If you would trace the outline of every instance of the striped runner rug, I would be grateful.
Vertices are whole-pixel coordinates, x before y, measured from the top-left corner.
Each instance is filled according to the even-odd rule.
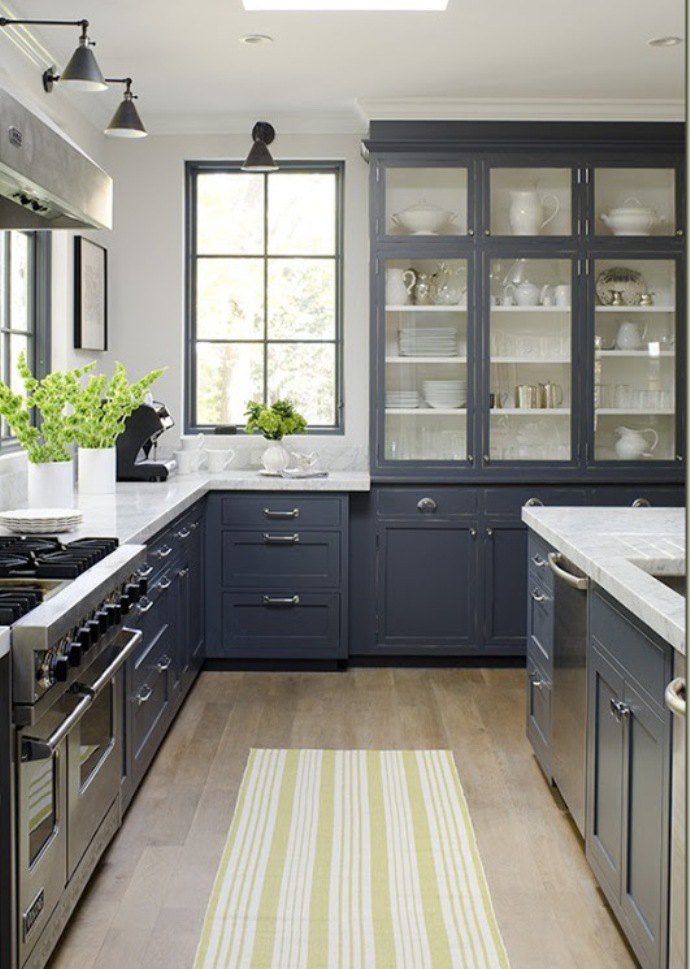
[[[439,750],[399,751],[351,751],[258,749],[250,753],[230,831],[205,918],[194,969],[505,969],[509,964],[493,910],[466,803],[451,752]]]

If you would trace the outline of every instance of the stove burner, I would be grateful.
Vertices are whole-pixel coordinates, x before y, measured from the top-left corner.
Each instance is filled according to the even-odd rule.
[[[1,537],[0,542],[0,577],[75,578],[116,549],[118,544],[117,539],[85,538],[63,545],[58,538],[50,537]]]
[[[43,601],[43,591],[39,587],[27,585],[27,586],[0,589],[0,624],[8,625],[20,618]]]

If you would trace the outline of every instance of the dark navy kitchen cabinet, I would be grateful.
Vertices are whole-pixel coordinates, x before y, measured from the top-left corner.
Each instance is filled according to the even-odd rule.
[[[518,653],[524,650],[526,619],[526,576],[524,567],[527,537],[523,525],[493,521],[482,528],[480,543],[480,555],[484,571],[481,584],[484,609],[483,644],[488,653],[493,647],[502,650],[511,649]]]
[[[670,825],[671,716],[664,705],[664,689],[672,674],[672,648],[602,592],[595,590],[590,596],[589,612],[590,634],[588,658],[588,755],[586,855],[643,968],[662,969],[667,965]]]
[[[281,492],[224,494],[220,492],[209,495],[207,507],[205,593],[207,623],[206,656],[211,659],[262,660],[339,660],[347,657],[348,584],[349,572],[348,497],[336,494]]]

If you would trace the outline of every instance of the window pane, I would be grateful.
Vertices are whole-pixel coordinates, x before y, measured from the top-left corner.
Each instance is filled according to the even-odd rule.
[[[273,344],[268,347],[268,397],[270,402],[287,397],[293,401],[297,410],[304,415],[309,425],[333,425],[336,421],[335,388],[336,357],[334,344]]]
[[[335,339],[335,264],[333,260],[271,259],[268,264],[268,339]]]
[[[197,252],[201,254],[260,254],[263,250],[263,202],[264,180],[262,175],[239,172],[229,173],[210,173],[197,176]]]
[[[272,255],[331,255],[335,254],[336,232],[336,176],[331,173],[299,173],[279,172],[268,177],[268,253]]]
[[[9,338],[10,347],[9,374],[9,379],[10,387],[16,392],[24,392],[24,385],[17,371],[17,362],[20,353],[23,351],[30,363],[29,346],[29,340],[26,336],[11,335]]]
[[[264,295],[263,260],[256,259],[210,260],[200,259],[197,263],[197,334],[200,339],[252,339],[263,338]]]
[[[198,424],[244,424],[244,413],[247,401],[251,399],[263,400],[263,344],[202,344],[197,345],[196,376],[196,416]]]
[[[10,237],[10,327],[14,329],[29,330],[30,296],[29,284],[30,272],[30,264],[29,237],[24,232],[11,232]]]

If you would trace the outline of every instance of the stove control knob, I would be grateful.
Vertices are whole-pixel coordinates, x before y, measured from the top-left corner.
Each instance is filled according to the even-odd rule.
[[[89,649],[92,644],[91,630],[85,626],[81,626],[77,631],[75,638],[84,651]]]
[[[118,601],[119,607],[121,611],[122,615],[126,615],[129,611],[132,605],[132,599],[130,595],[123,592],[120,597]]]
[[[108,615],[110,624],[115,626],[121,622],[122,614],[121,604],[117,603],[108,603],[105,607],[105,611]]]
[[[91,638],[91,644],[93,645],[97,643],[101,635],[101,629],[100,622],[96,619],[90,619],[84,624],[90,632]]]
[[[67,680],[69,669],[69,662],[66,656],[57,656],[51,660],[50,668],[51,678],[53,682],[64,682]]]
[[[131,597],[132,604],[138,602],[142,594],[138,582],[131,582],[126,584],[124,592]]]
[[[81,662],[83,654],[83,646],[78,642],[70,642],[64,651],[69,664],[72,667],[78,667]]]
[[[140,577],[138,580],[138,584],[141,595],[146,595],[148,591],[148,579],[145,577]]]
[[[95,621],[98,622],[101,633],[105,633],[108,629],[110,625],[109,615],[104,609],[100,609],[95,613],[94,618]]]

